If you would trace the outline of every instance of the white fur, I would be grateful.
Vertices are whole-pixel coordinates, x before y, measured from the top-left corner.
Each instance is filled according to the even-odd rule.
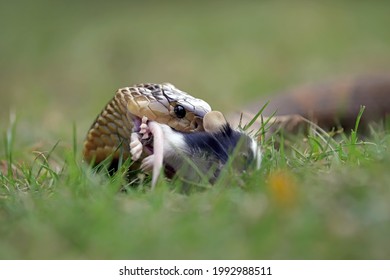
[[[154,188],[157,182],[158,177],[161,172],[163,165],[164,160],[169,159],[173,159],[173,163],[175,158],[178,150],[184,150],[186,146],[183,136],[179,133],[172,130],[169,126],[152,121],[148,122],[148,127],[142,124],[142,132],[147,134],[152,133],[153,135],[153,143],[154,153],[144,158],[141,164],[141,169],[144,171],[152,171],[152,189]],[[173,167],[178,168],[178,165]]]
[[[191,149],[185,141],[183,134],[175,131],[167,125],[151,121],[146,124],[146,119],[142,127],[142,131],[146,135],[153,133],[153,143],[154,153],[143,159],[141,166],[142,170],[147,171],[152,171],[152,188],[154,188],[161,171],[164,162],[166,162],[176,170],[179,170],[183,163],[183,155],[189,156],[191,159]],[[256,140],[251,138],[251,142],[249,148],[253,154],[257,170],[260,168],[262,157],[260,148]],[[139,137],[133,140],[133,134],[132,137],[132,151],[133,157],[139,154],[139,144],[140,142]],[[205,169],[200,166],[200,170]]]
[[[258,144],[258,143],[255,139],[251,138],[252,143],[251,143],[250,147],[254,155],[255,160],[256,164],[256,169],[260,169],[262,158],[261,150],[259,145]]]
[[[186,150],[187,145],[184,140],[184,138],[182,134],[177,132],[172,129],[167,125],[163,124],[159,124],[163,132],[164,138],[164,157],[167,156],[171,156],[175,154],[176,154],[178,149],[183,151]]]

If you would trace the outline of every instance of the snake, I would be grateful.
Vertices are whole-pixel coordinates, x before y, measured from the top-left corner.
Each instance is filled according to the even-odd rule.
[[[191,133],[204,130],[203,125],[203,118],[205,114],[211,111],[211,107],[206,101],[196,98],[168,83],[156,84],[158,83],[142,83],[127,87],[119,88],[116,92],[114,96],[107,104],[92,124],[85,139],[83,147],[83,156],[87,163],[97,164],[112,156],[113,162],[120,158],[127,159],[130,155],[130,151],[129,146],[132,132],[138,132],[144,116],[151,121],[166,124],[173,129],[178,131]]]

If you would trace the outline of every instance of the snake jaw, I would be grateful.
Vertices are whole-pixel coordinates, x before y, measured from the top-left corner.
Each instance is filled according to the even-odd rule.
[[[135,115],[130,113],[131,112],[127,112],[128,119],[132,120],[133,125],[132,132],[138,132],[140,131],[140,127],[142,123],[142,119],[139,117]]]

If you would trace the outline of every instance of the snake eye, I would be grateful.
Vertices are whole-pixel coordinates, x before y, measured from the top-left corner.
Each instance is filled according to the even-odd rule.
[[[176,105],[174,108],[174,112],[177,117],[180,118],[184,118],[186,114],[186,111],[184,107],[180,105]]]

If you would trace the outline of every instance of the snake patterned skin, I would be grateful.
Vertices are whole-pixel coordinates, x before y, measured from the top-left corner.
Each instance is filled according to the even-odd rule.
[[[113,160],[118,159],[122,155],[124,160],[130,156],[129,144],[131,133],[139,131],[142,117],[146,116],[149,120],[166,124],[177,131],[190,132],[203,131],[203,116],[212,109],[209,104],[202,100],[195,98],[188,94],[167,83],[161,84],[146,83],[118,89],[114,97],[97,117],[88,132],[84,143],[83,152],[84,158],[87,162],[97,164],[109,157],[112,156]]]

